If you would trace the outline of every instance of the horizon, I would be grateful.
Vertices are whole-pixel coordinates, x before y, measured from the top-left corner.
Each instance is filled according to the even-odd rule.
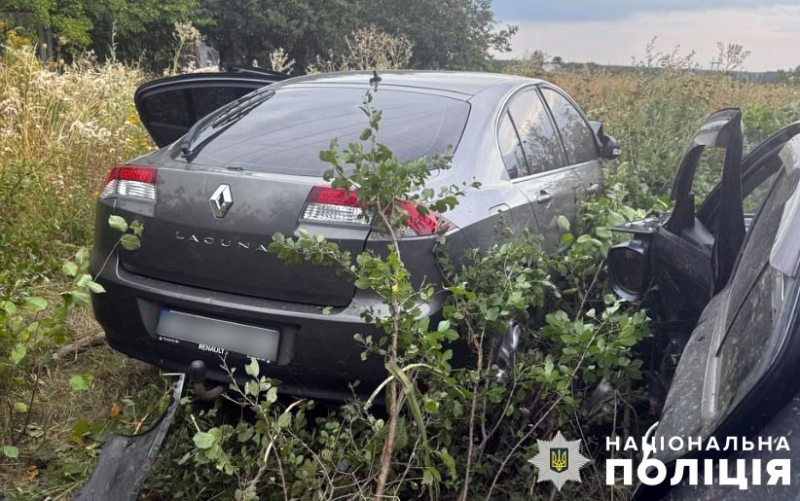
[[[602,3],[591,3],[586,0],[565,0],[555,5],[536,0],[523,4],[510,0],[493,0],[493,7],[499,28],[516,24],[520,30],[511,40],[512,51],[508,53],[492,53],[496,59],[516,59],[540,49],[551,58],[559,55],[565,62],[594,63],[604,65],[631,66],[634,60],[643,58],[647,44],[654,38],[656,51],[670,53],[677,49],[677,55],[684,56],[695,50],[694,61],[703,69],[710,69],[710,63],[718,57],[717,43],[742,45],[750,54],[739,70],[750,72],[762,72],[794,69],[800,65],[800,54],[796,49],[800,44],[800,5],[786,0],[697,0],[656,0],[643,4],[622,0],[612,0]]]

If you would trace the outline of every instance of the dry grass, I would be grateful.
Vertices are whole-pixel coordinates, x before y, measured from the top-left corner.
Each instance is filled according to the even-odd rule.
[[[76,224],[87,221],[93,207],[92,195],[109,170],[120,162],[138,155],[149,147],[146,131],[140,126],[131,98],[137,85],[146,79],[141,71],[118,64],[97,65],[87,58],[56,68],[44,68],[30,47],[8,47],[0,57],[0,176],[0,218],[19,217],[21,211],[33,220],[46,224],[61,222],[62,237],[79,244],[86,235]]]

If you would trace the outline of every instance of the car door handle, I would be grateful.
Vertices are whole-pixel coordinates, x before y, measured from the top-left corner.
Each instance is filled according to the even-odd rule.
[[[551,194],[544,190],[541,190],[539,195],[536,198],[536,202],[540,204],[543,204],[551,202],[553,198]]]

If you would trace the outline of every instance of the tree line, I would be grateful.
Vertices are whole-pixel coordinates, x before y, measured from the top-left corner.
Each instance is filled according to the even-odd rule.
[[[0,0],[0,17],[23,14],[27,24],[19,28],[36,37],[36,28],[46,27],[52,33],[61,57],[69,57],[92,49],[101,60],[113,56],[122,61],[137,62],[155,71],[168,67],[174,53],[174,24],[190,22],[202,32],[207,43],[219,51],[222,65],[251,64],[253,60],[267,61],[272,52],[282,47],[296,63],[295,72],[303,72],[317,58],[343,51],[347,35],[360,28],[371,25],[391,35],[405,35],[413,44],[412,68],[439,69],[485,69],[491,60],[491,51],[509,51],[509,40],[516,30],[514,26],[499,27],[491,8],[491,0],[237,0]]]

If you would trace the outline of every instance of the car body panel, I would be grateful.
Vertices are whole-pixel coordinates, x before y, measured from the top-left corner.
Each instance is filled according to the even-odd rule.
[[[532,208],[540,232],[544,238],[544,249],[550,251],[554,251],[558,249],[560,241],[560,230],[558,226],[558,217],[563,216],[568,218],[573,225],[575,223],[577,202],[582,198],[576,194],[583,191],[583,185],[572,166],[567,166],[563,168],[513,180],[514,185],[526,196]]]
[[[739,478],[754,479],[752,468],[755,464],[762,468],[760,485],[748,484],[746,490],[742,490],[735,482],[724,486],[718,482],[713,485],[689,485],[689,480],[685,475],[683,481],[669,491],[663,499],[669,501],[703,500],[708,501],[758,501],[766,499],[773,501],[800,501],[800,491],[796,488],[800,481],[800,468],[791,468],[789,480],[789,485],[767,485],[768,477],[764,476],[763,468],[772,459],[788,459],[793,466],[800,462],[800,448],[792,446],[790,451],[780,453],[778,457],[775,452],[755,447],[752,451],[738,451],[728,458],[728,479]],[[800,395],[796,395],[776,414],[768,418],[764,428],[752,439],[756,444],[760,438],[790,437],[800,435]],[[714,462],[715,466],[713,473],[715,479],[721,479],[720,462]],[[753,463],[757,459],[761,463]],[[746,469],[741,468],[742,463]]]
[[[353,284],[329,267],[291,266],[282,261],[273,253],[266,252],[273,234],[294,235],[298,228],[297,223],[309,194],[315,184],[313,179],[300,177],[289,180],[282,176],[231,171],[207,171],[160,168],[158,181],[156,212],[153,217],[146,217],[139,211],[118,208],[113,212],[129,221],[140,217],[144,222],[147,234],[137,252],[123,253],[122,266],[130,272],[171,282],[264,298],[280,298],[287,301],[339,307],[349,304],[353,293]],[[355,254],[360,253],[370,232],[370,226],[328,228],[327,237],[342,250]],[[222,185],[228,186],[233,198],[233,204],[224,218],[215,217],[210,206],[210,197]]]

